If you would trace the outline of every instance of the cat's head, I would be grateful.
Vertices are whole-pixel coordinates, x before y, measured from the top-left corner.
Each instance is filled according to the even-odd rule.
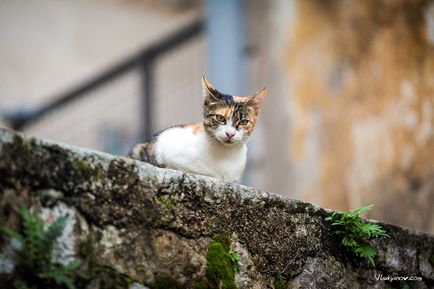
[[[202,79],[204,102],[204,126],[206,134],[225,146],[230,146],[246,142],[248,138],[251,134],[256,123],[260,110],[262,104],[267,92],[265,87],[252,95],[244,97],[228,95],[220,92],[208,81],[204,77]]]

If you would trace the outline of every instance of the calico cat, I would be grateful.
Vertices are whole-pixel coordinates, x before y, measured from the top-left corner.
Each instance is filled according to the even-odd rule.
[[[135,145],[128,156],[132,158],[147,162],[160,167],[165,167],[208,176],[227,181],[239,181],[245,168],[247,151],[246,143],[255,126],[261,106],[266,95],[265,87],[254,94],[246,97],[233,96],[219,92],[209,81],[202,77],[204,104],[204,117],[203,122],[194,124],[171,127],[152,137],[149,142]]]

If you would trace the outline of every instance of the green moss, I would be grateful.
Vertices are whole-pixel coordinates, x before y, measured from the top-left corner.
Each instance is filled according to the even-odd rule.
[[[181,285],[180,285],[173,279],[167,276],[162,275],[158,275],[155,280],[152,286],[150,287],[153,289],[182,289]]]
[[[231,242],[230,238],[226,237],[214,236],[208,248],[206,259],[207,260],[206,267],[206,272],[207,282],[199,282],[195,284],[194,289],[237,289],[235,282],[235,272],[239,271],[239,266],[238,262],[239,258],[238,254],[234,252],[230,252],[230,246]]]
[[[410,289],[410,285],[405,281],[400,281],[396,282],[394,281],[389,284],[385,284],[385,289]]]
[[[157,203],[162,205],[166,208],[170,210],[173,209],[174,205],[174,204],[171,200],[166,197],[161,195],[157,195],[156,197],[155,195],[155,199]]]
[[[206,271],[206,275],[208,280],[208,286],[201,288],[216,289],[220,288],[223,289],[236,289],[235,278],[235,273],[233,269],[234,265],[234,262],[230,255],[230,239],[226,238],[214,237],[208,248],[207,257]]]
[[[208,285],[206,283],[201,282],[197,283],[194,287],[194,289],[208,289]]]
[[[72,164],[74,168],[74,169],[81,170],[81,171],[88,170],[89,168],[89,167],[84,161],[80,160],[75,160]]]
[[[32,151],[33,147],[33,141],[30,139],[31,140],[23,139],[22,142],[23,149],[30,151]]]
[[[88,257],[91,255],[93,255],[94,250],[91,243],[88,241],[82,241],[84,242],[80,242],[78,246],[78,252],[81,257]]]
[[[274,279],[273,283],[274,287],[274,289],[284,289],[285,287],[285,285],[280,275],[277,275]]]
[[[168,223],[167,221],[162,219],[159,219],[155,221],[155,224],[157,227],[161,227],[167,225]]]
[[[433,252],[429,259],[429,262],[433,268],[434,266],[434,254]]]
[[[73,168],[79,171],[80,171],[86,175],[90,176],[93,180],[97,175],[97,174],[95,170],[87,163],[84,161],[79,159],[75,159],[72,163]]]
[[[92,244],[90,241],[84,241],[80,243],[79,244],[78,249],[78,253],[81,258],[87,263],[89,268],[94,268],[97,266],[96,261],[96,259],[93,245]]]
[[[97,261],[95,250],[91,241],[87,240],[79,243],[78,250],[79,256],[84,260],[86,265],[77,277],[81,283],[79,288],[83,288],[96,280],[99,285],[99,288],[104,289],[115,289],[126,288],[133,283],[136,282],[131,276],[117,272],[116,270],[108,266],[100,264]]]
[[[134,281],[130,276],[124,276],[123,279],[124,277],[124,281],[127,285],[131,285]]]

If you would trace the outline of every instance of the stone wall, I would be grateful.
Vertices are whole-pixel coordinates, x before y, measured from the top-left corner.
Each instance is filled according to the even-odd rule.
[[[140,282],[150,288],[160,288],[162,280],[170,280],[172,288],[212,288],[209,269],[213,261],[210,248],[223,250],[224,255],[230,251],[238,253],[240,267],[233,280],[238,288],[384,288],[386,282],[374,279],[376,275],[391,276],[418,276],[423,280],[409,282],[410,288],[432,288],[434,281],[433,261],[434,237],[408,229],[382,223],[391,238],[376,239],[371,243],[378,251],[375,268],[341,247],[340,242],[324,218],[330,212],[317,206],[236,184],[221,182],[214,179],[156,167],[130,159],[22,136],[7,130],[0,130],[0,225],[19,231],[18,208],[24,205],[41,214],[48,223],[67,213],[69,218],[56,250],[56,259],[65,264],[77,259],[81,261],[81,270],[105,269],[93,274],[84,288],[105,288],[105,279],[119,276]],[[0,278],[4,283],[11,275],[17,258],[11,251],[11,239],[2,234],[0,238]]]

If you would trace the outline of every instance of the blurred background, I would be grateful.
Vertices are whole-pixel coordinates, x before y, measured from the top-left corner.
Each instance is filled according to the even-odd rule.
[[[334,209],[349,209],[372,203],[376,205],[369,217],[434,233],[434,1],[400,0],[358,1],[281,0],[0,0],[0,124],[36,136],[124,156],[131,146],[170,125],[202,121],[201,75],[205,76],[225,93],[247,95],[266,85],[269,91],[259,121],[250,142],[249,160],[244,184]]]

